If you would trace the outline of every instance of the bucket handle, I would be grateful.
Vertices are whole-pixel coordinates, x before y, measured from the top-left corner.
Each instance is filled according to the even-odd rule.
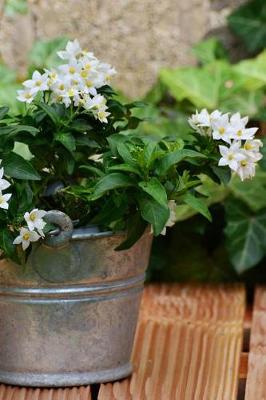
[[[46,222],[57,226],[59,228],[47,234],[45,238],[44,243],[49,246],[54,247],[60,247],[65,245],[68,243],[72,236],[73,229],[73,225],[72,221],[69,216],[62,212],[57,210],[51,210],[45,214],[44,218]]]

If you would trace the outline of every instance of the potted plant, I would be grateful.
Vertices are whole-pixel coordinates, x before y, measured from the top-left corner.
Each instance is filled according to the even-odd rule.
[[[69,386],[109,381],[127,376],[131,371],[130,358],[142,288],[153,235],[158,236],[175,223],[175,209],[178,204],[188,204],[210,219],[209,213],[200,190],[200,175],[205,174],[217,181],[227,182],[232,171],[244,179],[254,176],[256,163],[260,158],[260,140],[254,139],[256,128],[246,128],[247,120],[238,114],[230,115],[215,111],[209,114],[206,109],[193,115],[189,121],[193,140],[188,142],[172,137],[154,138],[137,134],[135,129],[141,121],[134,115],[134,109],[144,105],[137,102],[126,104],[119,102],[108,83],[115,70],[107,64],[101,63],[92,53],[82,50],[78,41],[68,42],[65,50],[58,53],[64,63],[54,70],[34,71],[32,79],[24,82],[24,89],[18,92],[18,100],[25,102],[25,112],[16,116],[10,116],[6,107],[0,108],[0,153],[1,157],[0,182],[0,245],[2,256],[0,271],[0,382],[20,385],[45,386]]]

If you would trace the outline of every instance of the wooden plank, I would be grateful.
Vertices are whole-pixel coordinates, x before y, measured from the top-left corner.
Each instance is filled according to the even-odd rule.
[[[25,388],[15,387],[0,385],[0,400],[91,400],[90,387],[71,388],[59,389],[53,389]]]
[[[113,384],[101,385],[98,400],[196,400],[236,400],[238,382],[239,364],[242,345],[242,337],[245,303],[245,294],[242,286],[225,286],[209,287],[211,286],[160,285],[147,287],[144,293],[133,353],[133,360],[134,370],[132,378]]]
[[[246,387],[246,393],[245,400],[266,400],[266,287],[260,287],[256,289],[251,330],[250,349],[248,365],[248,371]]]

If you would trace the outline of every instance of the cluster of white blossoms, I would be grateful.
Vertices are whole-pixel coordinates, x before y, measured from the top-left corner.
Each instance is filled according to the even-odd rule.
[[[47,70],[42,74],[37,71],[33,72],[32,79],[23,82],[24,90],[19,90],[17,98],[21,102],[31,103],[38,93],[49,91],[51,95],[49,101],[52,103],[62,103],[68,108],[70,105],[79,106],[93,113],[94,117],[102,122],[107,123],[107,117],[111,114],[107,111],[106,98],[96,91],[103,86],[109,84],[111,77],[116,73],[115,69],[108,64],[99,61],[92,52],[82,50],[78,41],[74,40],[67,43],[65,50],[58,52],[58,56],[66,62],[53,70]]]
[[[9,204],[8,202],[10,199],[12,195],[11,193],[5,193],[4,195],[3,191],[10,187],[11,185],[7,180],[3,178],[4,174],[4,169],[2,166],[0,169],[0,208],[7,210],[9,208]],[[3,160],[0,160],[0,166],[2,161]]]
[[[262,158],[262,154],[260,153],[260,149],[263,145],[262,141],[254,138],[258,128],[247,128],[248,117],[241,117],[240,113],[236,113],[230,116],[228,113],[224,114],[217,110],[216,110],[209,114],[207,110],[203,109],[199,113],[193,114],[189,120],[189,125],[201,135],[209,136],[216,140],[225,142],[225,144],[218,145],[221,156],[218,166],[229,166],[229,168],[239,176],[242,181],[249,178],[253,177],[255,174],[256,163]]]
[[[17,245],[21,244],[24,251],[28,248],[31,242],[35,242],[44,237],[44,233],[43,230],[46,224],[46,223],[43,219],[47,211],[37,209],[33,209],[31,212],[27,212],[24,214],[24,218],[27,224],[27,227],[23,227],[20,229],[20,233],[14,241],[13,244]]]

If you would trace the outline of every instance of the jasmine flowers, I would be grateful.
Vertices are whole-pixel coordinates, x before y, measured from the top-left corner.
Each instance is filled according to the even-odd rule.
[[[31,103],[39,92],[45,92],[47,91],[51,93],[50,100],[51,103],[63,103],[67,108],[73,105],[76,107],[82,107],[93,114],[94,118],[103,123],[107,123],[110,114],[107,110],[106,100],[102,95],[98,94],[97,90],[102,87],[109,84],[112,77],[116,72],[109,64],[100,62],[92,53],[81,49],[79,42],[76,40],[67,42],[65,50],[58,52],[58,56],[63,60],[68,62],[61,65],[56,69],[52,70],[47,70],[42,74],[35,70],[31,78],[23,83],[24,89],[17,92],[17,99],[22,102]]]
[[[263,144],[260,140],[254,138],[258,128],[254,127],[248,129],[246,126],[248,122],[248,116],[241,117],[240,113],[235,113],[230,117],[228,113],[223,114],[218,110],[216,110],[210,114],[204,109],[191,116],[189,120],[190,126],[198,133],[205,136],[209,136],[214,140],[219,142],[219,150],[221,157],[218,163],[219,166],[227,166],[240,177],[241,180],[252,178],[255,174],[256,164],[262,157],[260,150]]]

